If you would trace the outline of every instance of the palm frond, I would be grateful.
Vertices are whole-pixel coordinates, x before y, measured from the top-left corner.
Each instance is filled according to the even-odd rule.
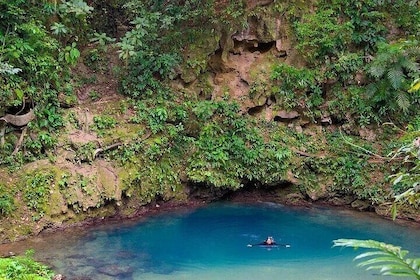
[[[374,249],[374,251],[369,251],[358,255],[354,259],[362,261],[357,265],[361,267],[366,267],[367,270],[378,270],[383,275],[399,276],[414,277],[414,279],[420,279],[420,259],[410,259],[404,257],[408,254],[408,250],[402,250],[400,247],[373,240],[342,239],[333,240],[334,244],[333,247],[350,247],[357,248]]]

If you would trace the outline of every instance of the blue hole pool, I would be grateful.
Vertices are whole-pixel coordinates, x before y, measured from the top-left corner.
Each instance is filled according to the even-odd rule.
[[[223,279],[314,279],[352,279],[398,279],[396,278],[379,276],[376,271],[366,271],[355,264],[352,260],[359,252],[352,249],[332,248],[332,240],[341,238],[373,239],[401,246],[409,250],[411,256],[420,257],[420,227],[405,226],[364,213],[333,209],[293,209],[275,204],[245,204],[218,203],[192,210],[183,210],[162,214],[135,222],[113,223],[83,231],[67,233],[58,233],[12,245],[36,248],[36,259],[49,263],[55,270],[71,279]],[[271,248],[251,246],[264,240],[268,236],[273,236],[277,243],[291,245]]]

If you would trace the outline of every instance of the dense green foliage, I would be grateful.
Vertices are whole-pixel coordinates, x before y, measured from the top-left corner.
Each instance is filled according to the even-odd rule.
[[[417,109],[420,104],[420,97],[419,92],[408,93],[410,85],[414,79],[419,77],[420,73],[420,66],[417,60],[420,56],[420,49],[418,40],[411,40],[407,41],[403,41],[392,44],[387,44],[383,43],[378,45],[378,50],[376,58],[372,63],[368,65],[368,73],[374,78],[369,90],[370,99],[374,108],[378,111],[380,115],[392,115],[393,112],[400,110],[405,114]]]
[[[36,211],[38,215],[33,217],[34,219],[38,219],[44,215],[46,209],[45,208],[49,198],[50,194],[50,187],[54,179],[54,175],[50,173],[46,172],[41,172],[34,174],[28,174],[26,182],[24,188],[24,197],[28,207],[29,207]]]
[[[10,214],[13,211],[14,207],[14,202],[13,195],[4,185],[0,184],[0,217],[6,215]]]
[[[399,172],[391,176],[393,181],[395,197],[395,201],[393,209],[393,216],[395,219],[397,212],[397,206],[408,203],[416,208],[420,207],[420,137],[418,136],[410,143],[400,148],[394,155],[394,157],[402,157],[401,163],[404,167],[398,170]],[[419,129],[417,129],[417,135],[418,133]]]
[[[54,275],[51,269],[44,265],[34,261],[33,256],[34,251],[27,251],[24,256],[19,256],[7,258],[0,258],[0,279],[5,280],[47,280],[51,279]]]
[[[353,31],[351,23],[347,22],[344,24],[339,24],[339,18],[333,16],[335,11],[331,10],[320,10],[320,11],[305,18],[303,21],[296,24],[296,35],[298,42],[297,48],[310,63],[317,64],[322,63],[326,57],[336,56],[346,49],[346,47],[350,41],[352,32]]]
[[[33,109],[37,118],[29,124],[34,136],[33,141],[23,141],[22,146],[26,148],[26,152],[11,156],[15,139],[12,134],[8,134],[14,129],[8,129],[6,140],[2,145],[0,163],[12,165],[17,162],[31,161],[41,156],[55,145],[55,131],[63,125],[60,106],[63,100],[75,100],[69,73],[70,66],[75,65],[80,55],[77,44],[82,44],[87,38],[83,35],[87,27],[86,16],[92,9],[83,1],[63,1],[59,3],[55,2],[41,1],[36,2],[30,1],[12,0],[14,1],[0,1],[0,8],[2,12],[0,16],[0,115],[7,113],[15,114]],[[60,93],[63,97],[59,98]]]
[[[125,148],[119,158],[123,162],[137,162],[141,159],[143,167],[137,173],[136,184],[147,185],[146,189],[152,188],[150,181],[154,182],[154,187],[164,188],[156,193],[162,195],[166,192],[162,191],[174,189],[179,182],[181,174],[185,174],[190,181],[215,187],[237,189],[250,182],[261,182],[265,184],[282,180],[286,172],[291,156],[290,149],[273,139],[270,141],[264,140],[259,132],[255,127],[255,122],[238,114],[238,105],[223,101],[217,102],[204,101],[173,108],[169,102],[153,108],[146,109],[144,101],[138,103],[137,107],[141,113],[135,120],[146,122],[155,138],[151,141],[133,144]],[[138,158],[142,153],[145,157]]]
[[[390,201],[394,195],[418,192],[418,186],[402,175],[393,187],[384,179],[388,174],[416,172],[418,158],[410,154],[410,164],[385,155],[418,137],[420,92],[418,86],[410,85],[420,77],[418,39],[420,24],[418,4],[414,1],[346,1],[327,0],[311,1],[289,0],[249,8],[249,1],[180,1],[115,0],[86,2],[81,0],[58,1],[0,1],[0,77],[0,117],[7,113],[14,114],[34,109],[37,118],[29,123],[27,134],[18,150],[19,134],[13,126],[7,126],[0,148],[0,165],[16,170],[26,163],[46,156],[54,163],[57,149],[70,151],[65,163],[78,164],[93,164],[99,155],[121,167],[122,196],[135,197],[146,203],[158,199],[168,200],[182,192],[186,184],[210,189],[235,190],[247,185],[258,187],[293,181],[304,195],[316,200],[324,192],[366,200],[375,205]],[[275,37],[260,45],[272,48],[267,53],[264,68],[258,76],[254,68],[242,82],[245,89],[249,81],[250,96],[234,97],[227,84],[217,85],[216,76],[229,70],[229,56],[240,53],[240,46],[256,52],[255,42],[234,42],[231,34],[238,34],[266,16],[273,16],[281,24],[275,28],[262,24],[263,29],[284,30],[292,46],[290,53],[279,55]],[[37,171],[23,178],[18,188],[0,187],[0,216],[10,215],[16,207],[14,192],[20,192],[24,205],[33,211],[33,220],[38,221],[46,214],[48,200],[53,193],[49,187],[57,183],[54,173]],[[65,120],[62,116],[63,108],[73,107],[78,101],[100,101],[102,94],[93,85],[98,81],[96,76],[83,76],[84,65],[92,72],[119,78],[119,90],[126,98],[119,109],[98,108],[90,123],[74,109]],[[80,174],[59,178],[60,191],[68,205],[76,212],[85,211],[84,207],[68,189],[71,185],[83,196],[93,196],[94,189],[88,186],[98,180]],[[97,139],[79,144],[60,137],[68,124]],[[257,110],[270,107],[273,113],[272,120],[252,116],[249,105],[240,104],[242,99],[253,102]],[[382,124],[391,122],[407,131],[411,139],[396,139],[400,132]],[[276,121],[276,112],[292,112],[300,116],[295,120]],[[121,63],[110,69],[107,59],[116,53]],[[75,91],[88,88],[88,100],[78,100]],[[105,205],[107,198],[101,193],[97,207]],[[217,86],[222,93],[216,97]]]
[[[235,189],[241,187],[243,183],[256,181],[267,184],[280,181],[285,175],[291,155],[290,149],[275,141],[265,142],[258,130],[252,127],[252,121],[238,115],[238,107],[233,104],[229,104],[225,102],[215,102],[203,101],[196,104],[193,111],[198,121],[202,124],[197,138],[194,142],[194,152],[188,160],[187,171],[189,178],[195,182],[211,184],[217,187],[227,187]]]
[[[190,44],[195,44],[196,40],[203,36],[213,36],[215,29],[228,28],[235,26],[244,21],[244,1],[226,1],[229,3],[214,3],[218,1],[174,1],[169,2],[157,1],[146,1],[133,0],[123,4],[129,13],[130,23],[132,27],[117,44],[120,48],[119,53],[120,58],[125,61],[128,74],[122,81],[122,86],[125,93],[136,98],[149,98],[167,93],[167,89],[160,82],[173,78],[177,75],[176,68],[181,62],[184,49]]]
[[[342,106],[349,106],[351,111],[355,112],[355,118],[362,117],[366,120],[380,122],[385,117],[389,118],[396,122],[408,120],[403,116],[419,105],[419,93],[406,94],[410,83],[420,75],[419,60],[419,42],[412,38],[417,35],[420,29],[420,21],[418,15],[418,7],[415,2],[395,3],[371,0],[373,1],[319,1],[316,13],[304,17],[294,19],[294,24],[297,42],[297,48],[306,60],[308,64],[314,67],[320,81],[329,82],[334,81],[341,82],[341,88],[325,94],[334,94],[327,99],[333,100],[349,93],[354,97],[355,89],[351,87],[347,89],[346,85],[357,84],[361,89],[357,98],[361,100],[353,105],[354,101],[346,100]],[[399,25],[404,33],[400,40],[390,43],[386,41],[386,36],[396,36],[396,34],[389,34],[386,25],[394,25],[397,18],[404,22],[410,22],[410,26],[406,24]],[[367,76],[362,85],[357,75],[363,74]],[[340,114],[344,108],[334,107],[334,114]],[[401,13],[396,16],[396,5],[401,9]]]
[[[306,68],[298,69],[292,66],[285,64],[279,64],[274,66],[271,74],[271,78],[274,86],[272,90],[273,94],[279,102],[281,104],[288,109],[297,109],[304,110],[307,116],[315,120],[315,118],[320,117],[319,107],[323,102],[321,83],[318,71]]]

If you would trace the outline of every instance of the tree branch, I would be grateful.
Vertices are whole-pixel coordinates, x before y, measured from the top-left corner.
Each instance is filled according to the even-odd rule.
[[[395,158],[384,157],[371,151],[366,149],[347,140],[342,133],[341,129],[339,129],[340,133],[341,136],[345,143],[351,146],[361,150],[367,154],[378,158],[382,160],[386,160],[389,161],[395,159]]]
[[[96,149],[93,153],[93,160],[101,153],[118,147],[125,144],[122,142],[118,142],[105,147]],[[150,137],[152,134],[153,133],[149,133],[145,135],[140,141],[143,141]]]

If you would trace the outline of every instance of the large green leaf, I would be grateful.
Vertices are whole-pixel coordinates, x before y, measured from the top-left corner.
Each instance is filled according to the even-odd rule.
[[[364,260],[357,265],[365,268],[368,270],[378,270],[383,275],[411,277],[415,279],[420,279],[420,259],[410,259],[405,257],[409,251],[403,250],[400,247],[373,240],[342,239],[332,241],[334,242],[334,246],[349,247],[371,249],[375,249],[375,251],[370,251],[360,254],[354,258],[357,260]]]

